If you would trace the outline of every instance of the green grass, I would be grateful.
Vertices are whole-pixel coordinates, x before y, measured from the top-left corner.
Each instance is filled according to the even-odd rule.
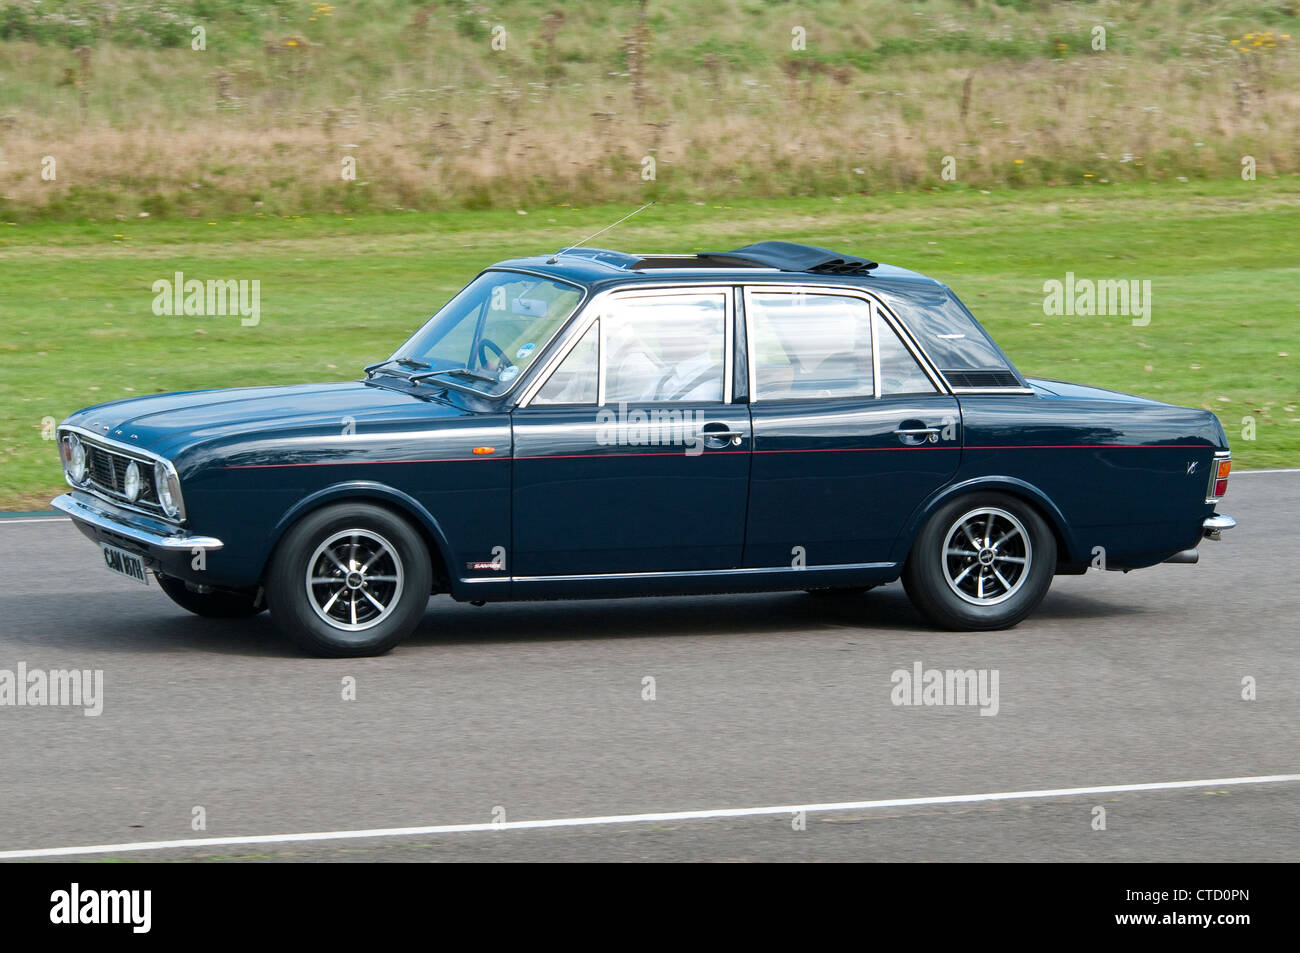
[[[596,241],[612,248],[658,251],[726,248],[766,238],[782,238],[855,251],[935,276],[951,285],[1025,373],[1084,382],[1216,411],[1229,434],[1238,465],[1261,467],[1300,464],[1300,341],[1295,322],[1300,280],[1293,236],[1300,233],[1300,181],[1276,181],[1110,186],[921,194],[655,206]],[[0,228],[0,363],[0,507],[33,510],[62,486],[53,443],[42,439],[42,423],[93,403],[139,394],[196,388],[354,379],[363,364],[384,357],[480,268],[502,258],[554,251],[626,213],[623,207],[537,207],[524,214],[500,211],[216,220],[215,224],[144,220],[104,224],[43,223]],[[261,324],[242,328],[238,318],[155,317],[151,284],[179,269],[188,277],[261,280]],[[1154,305],[1150,326],[1136,328],[1124,317],[1050,317],[1043,315],[1043,283],[1068,271],[1080,278],[1152,280]],[[1256,440],[1242,440],[1242,420],[1255,418]]]

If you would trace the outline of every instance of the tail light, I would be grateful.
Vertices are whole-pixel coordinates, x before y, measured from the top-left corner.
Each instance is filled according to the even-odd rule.
[[[1209,492],[1206,502],[1215,503],[1227,493],[1228,479],[1231,469],[1231,461],[1230,454],[1226,452],[1216,453],[1213,461]]]

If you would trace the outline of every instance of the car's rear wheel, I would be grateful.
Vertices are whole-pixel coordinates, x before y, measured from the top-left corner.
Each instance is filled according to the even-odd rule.
[[[206,590],[193,586],[178,578],[158,573],[156,577],[161,589],[177,605],[199,616],[210,618],[238,618],[254,616],[266,608],[266,604],[257,591],[246,592],[212,589]]]
[[[917,609],[941,627],[962,630],[1000,629],[1015,626],[1034,610],[1048,591],[1055,571],[1056,543],[1051,528],[1031,504],[999,493],[972,494],[949,502],[931,516],[915,541],[903,574],[904,589]]]
[[[272,614],[287,636],[306,651],[328,658],[379,655],[392,648],[416,628],[426,609],[433,581],[430,555],[422,538],[405,519],[388,510],[370,503],[336,504],[307,515],[287,532],[277,548],[267,576],[266,591]]]

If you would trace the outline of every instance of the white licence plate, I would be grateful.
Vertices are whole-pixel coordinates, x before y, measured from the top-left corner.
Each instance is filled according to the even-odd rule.
[[[101,543],[105,564],[109,570],[148,586],[148,575],[142,558],[137,555],[110,545]]]

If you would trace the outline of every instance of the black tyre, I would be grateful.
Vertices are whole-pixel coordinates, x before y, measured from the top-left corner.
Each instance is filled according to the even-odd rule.
[[[274,555],[266,579],[266,595],[273,617],[286,635],[308,653],[326,657],[352,657],[378,655],[388,651],[415,629],[425,612],[432,587],[431,559],[423,539],[405,519],[382,507],[364,503],[345,503],[327,507],[306,515],[285,534]]]
[[[993,493],[980,493],[952,500],[934,513],[915,540],[903,573],[904,588],[915,607],[938,626],[959,630],[982,630],[1010,628],[1020,622],[1039,605],[1049,588],[1055,571],[1056,544],[1053,532],[1034,507],[1014,497]]]
[[[225,590],[200,591],[190,587],[184,580],[159,573],[156,577],[160,587],[171,600],[181,607],[199,616],[210,618],[234,618],[251,617],[263,611],[267,607],[257,591],[246,592]]]

